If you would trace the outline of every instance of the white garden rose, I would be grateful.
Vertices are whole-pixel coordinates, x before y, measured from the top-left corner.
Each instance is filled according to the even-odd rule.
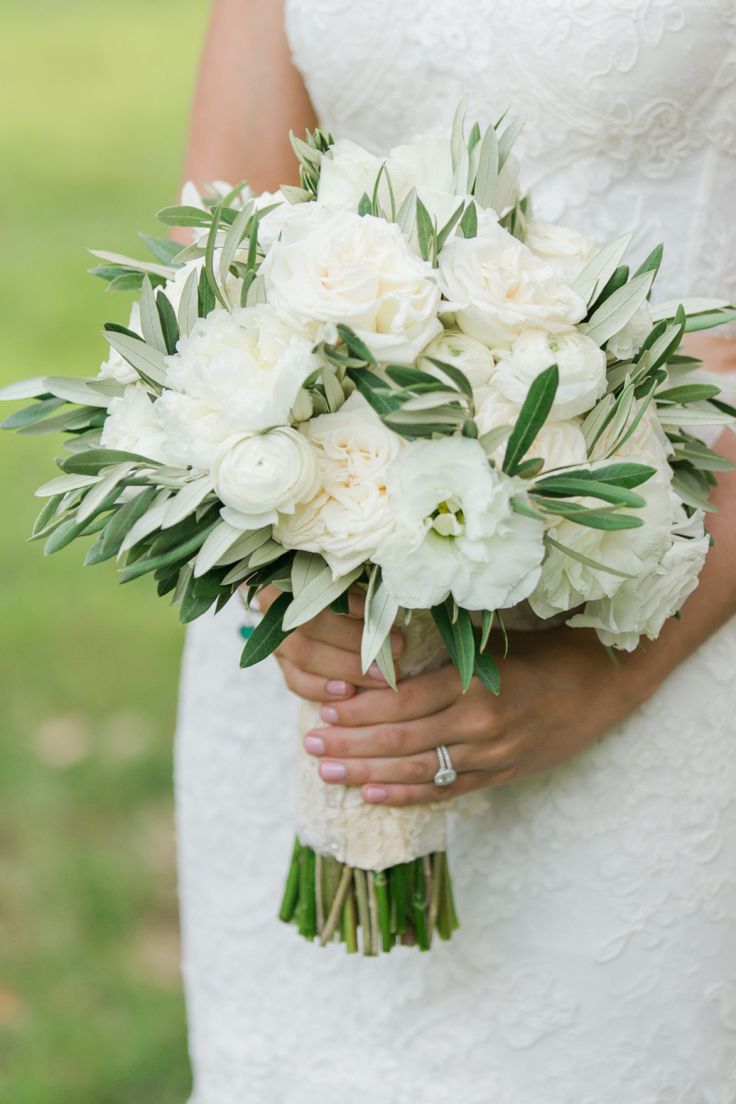
[[[672,506],[669,488],[656,479],[651,479],[635,489],[645,500],[645,507],[629,511],[644,522],[641,527],[619,530],[600,530],[561,519],[548,530],[550,537],[584,557],[631,576],[636,580],[644,578],[655,570],[669,544],[672,521]],[[579,561],[552,546],[548,552],[537,588],[530,598],[530,606],[539,617],[547,618],[572,610],[586,602],[613,597],[623,584],[623,578]],[[597,499],[579,499],[582,505],[600,508],[602,504]]]
[[[588,459],[586,443],[580,427],[581,419],[575,418],[561,421],[549,420],[543,425],[529,449],[527,454],[528,458],[540,457],[545,460],[543,471],[586,464]],[[476,393],[476,424],[481,435],[503,426],[514,427],[520,412],[520,405],[511,402],[496,390],[492,383],[491,387],[484,388]],[[506,446],[504,442],[495,452],[493,458],[498,467],[502,464]]]
[[[293,223],[299,233],[304,233],[307,226],[314,226],[328,217],[330,212],[326,206],[316,202],[290,203],[283,196],[281,202],[278,201],[279,193],[273,198],[278,204],[273,210],[268,212],[259,219],[258,238],[260,247],[266,254],[273,244],[289,232],[289,228]]]
[[[526,598],[536,586],[544,553],[542,524],[514,511],[511,498],[525,496],[522,480],[510,479],[491,467],[477,440],[455,437],[413,443],[402,450],[388,472],[389,499],[396,527],[375,556],[381,565],[386,586],[398,603],[405,608],[429,608],[451,595],[463,607],[474,610],[507,608]]]
[[[313,497],[319,486],[317,467],[313,450],[302,434],[290,427],[279,427],[267,433],[229,437],[221,446],[212,465],[211,474],[216,493],[228,510],[222,514],[230,524],[243,529],[255,529],[277,522],[279,513],[293,513],[299,504]]]
[[[594,239],[567,227],[533,218],[528,220],[526,229],[525,242],[528,248],[539,258],[554,267],[563,281],[571,285],[586,265],[597,253],[599,247]]]
[[[481,388],[488,384],[494,372],[494,358],[487,346],[457,329],[446,329],[434,339],[423,351],[417,364],[418,368],[441,379],[445,379],[440,371],[426,358],[434,358],[447,363],[461,370],[474,388]]]
[[[556,419],[566,419],[588,412],[605,391],[607,386],[606,355],[592,339],[574,330],[551,334],[541,330],[530,329],[522,333],[514,342],[510,351],[499,351],[493,385],[509,399],[518,404],[523,403],[531,385],[543,370],[556,363],[559,371],[559,383],[551,414]]]
[[[462,331],[492,347],[509,347],[524,330],[534,328],[553,333],[567,331],[584,317],[587,309],[585,302],[562,282],[554,268],[539,259],[524,245],[494,221],[485,220],[478,236],[470,239],[454,237],[444,247],[439,256],[439,271],[444,293],[454,309],[457,323]]]
[[[402,438],[385,426],[359,392],[354,392],[339,411],[319,416],[304,424],[302,431],[314,450],[319,474],[319,490],[313,499],[298,506],[291,515],[281,515],[273,534],[286,548],[296,548],[322,554],[336,577],[346,574],[360,564],[371,559],[393,528],[393,517],[388,504],[386,481],[389,467],[403,445]]]
[[[607,341],[607,352],[612,356],[622,361],[628,360],[635,356],[638,352],[654,325],[651,308],[646,300],[638,309],[626,325],[616,334]]]
[[[118,351],[110,346],[108,358],[100,364],[99,378],[112,380],[118,383],[127,384],[138,382],[140,378],[137,372]],[[139,301],[134,301],[131,307],[127,328],[138,334],[141,332]]]
[[[377,176],[381,169],[383,161],[349,138],[338,138],[322,158],[317,195],[318,202],[328,207],[355,210],[363,194],[372,195]],[[382,179],[380,195],[381,203],[388,201],[388,187]],[[391,180],[395,189],[399,182]]]
[[[131,452],[165,463],[174,463],[174,457],[165,432],[158,417],[155,405],[145,386],[139,382],[127,385],[122,396],[113,398],[108,408],[101,435],[101,447]]]
[[[315,341],[332,332],[338,322],[350,326],[372,351],[379,361],[412,364],[422,349],[442,328],[437,316],[441,294],[431,266],[413,253],[397,225],[381,219],[339,210],[311,227],[291,222],[281,238],[271,248],[262,265],[268,300],[273,306],[301,320],[310,330]]]
[[[567,622],[572,626],[594,628],[602,644],[633,652],[642,635],[654,641],[659,635],[666,620],[677,612],[698,585],[698,578],[708,552],[710,541],[704,530],[702,513],[698,512],[693,518],[689,535],[673,534],[671,542],[655,570],[644,578],[625,581],[612,597],[608,597],[587,603],[583,612]]]

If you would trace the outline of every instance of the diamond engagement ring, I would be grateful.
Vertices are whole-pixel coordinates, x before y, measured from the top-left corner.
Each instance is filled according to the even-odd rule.
[[[433,780],[435,784],[440,787],[445,787],[451,785],[457,778],[457,773],[453,767],[447,746],[439,745],[436,749],[439,762],[439,768],[435,774]]]

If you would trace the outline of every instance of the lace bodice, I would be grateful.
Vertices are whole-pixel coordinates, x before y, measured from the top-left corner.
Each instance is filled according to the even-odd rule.
[[[470,117],[488,123],[507,109],[526,120],[519,146],[524,185],[532,191],[537,215],[570,225],[605,241],[630,228],[637,231],[631,255],[643,255],[662,240],[667,246],[657,290],[660,298],[700,294],[736,297],[736,0],[429,0],[421,4],[392,0],[286,0],[287,26],[294,55],[323,125],[338,135],[353,138],[379,154],[419,132],[447,130],[458,100],[467,95]]]

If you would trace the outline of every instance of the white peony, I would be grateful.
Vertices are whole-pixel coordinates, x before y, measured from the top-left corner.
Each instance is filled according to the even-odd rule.
[[[478,441],[457,437],[414,443],[403,449],[391,467],[388,479],[389,499],[395,519],[395,529],[378,551],[376,559],[382,565],[384,582],[398,603],[407,608],[428,608],[442,601],[450,594],[464,608],[492,610],[511,606],[527,597],[536,585],[544,552],[542,524],[515,512],[510,500],[515,496],[525,496],[522,481],[507,478],[490,466]]]
[[[488,384],[494,372],[494,358],[488,347],[459,330],[447,329],[436,337],[423,351],[417,365],[419,369],[445,379],[441,372],[427,358],[431,357],[445,362],[461,370],[474,388],[481,388]]]
[[[109,379],[122,384],[129,384],[138,382],[140,378],[137,372],[121,354],[110,346],[108,358],[100,364],[99,379]],[[133,301],[127,327],[134,332],[140,334],[141,330],[140,317],[140,310],[138,301]]]
[[[525,241],[528,248],[539,258],[554,267],[563,281],[571,285],[586,265],[597,253],[599,247],[594,239],[565,226],[549,223],[533,218],[527,221]]]
[[[671,542],[655,570],[643,578],[625,581],[612,597],[586,603],[584,612],[572,618],[568,623],[574,627],[593,627],[603,644],[633,652],[642,635],[653,641],[658,637],[666,620],[677,612],[698,585],[698,577],[706,558],[710,542],[704,530],[702,512],[693,516],[689,536],[673,533]]]
[[[268,302],[311,327],[313,337],[318,340],[340,322],[350,326],[381,361],[410,365],[425,346],[442,328],[437,315],[441,295],[431,267],[412,253],[398,226],[381,219],[339,210],[311,227],[291,222],[279,242],[274,243],[260,268],[265,280]]]
[[[158,417],[156,408],[145,386],[139,382],[127,386],[122,396],[113,398],[108,408],[101,435],[101,447],[131,452],[165,463],[175,462],[175,455],[171,449],[165,432]]]
[[[227,509],[224,515],[229,524],[246,529],[255,529],[277,522],[279,513],[292,513],[300,503],[313,497],[319,486],[316,461],[312,448],[299,432],[289,427],[279,427],[267,433],[229,437],[220,447],[212,465],[211,473],[215,491]]]
[[[388,505],[386,482],[389,466],[403,445],[402,438],[385,426],[359,392],[354,392],[339,411],[314,418],[301,428],[313,448],[319,472],[319,490],[313,499],[297,507],[293,514],[280,517],[273,535],[286,547],[321,553],[337,578],[373,557],[393,528],[393,517]]]
[[[651,308],[646,300],[638,309],[626,325],[608,340],[606,348],[610,355],[622,361],[630,360],[638,352],[654,325]]]
[[[556,363],[559,370],[559,383],[551,414],[556,419],[564,419],[583,414],[590,410],[605,391],[607,386],[606,355],[593,340],[575,330],[551,334],[541,330],[530,329],[521,334],[514,342],[509,352],[499,351],[493,385],[512,402],[522,404],[532,383],[543,370]]]
[[[580,428],[581,421],[577,418],[566,420],[548,420],[542,427],[527,453],[528,458],[541,457],[545,460],[544,471],[565,467],[578,466],[587,463],[587,451],[585,439]],[[520,406],[508,400],[491,386],[477,392],[475,420],[481,435],[503,426],[514,427],[520,412]],[[502,463],[506,447],[505,442],[494,454],[493,458],[499,467]]]
[[[566,332],[586,315],[586,304],[562,281],[553,267],[540,260],[523,244],[492,220],[485,220],[477,237],[470,239],[455,237],[446,244],[439,256],[439,271],[444,293],[452,305],[459,328],[492,348],[510,346],[521,333],[530,328],[554,332]]]

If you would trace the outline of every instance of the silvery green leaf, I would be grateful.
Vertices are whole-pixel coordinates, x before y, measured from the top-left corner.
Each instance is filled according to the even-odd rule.
[[[159,350],[151,347],[143,341],[112,330],[105,330],[104,335],[109,344],[129,363],[146,378],[151,380],[155,383],[164,386],[166,379],[166,366],[164,356]]]
[[[624,234],[617,238],[602,249],[592,258],[578,276],[572,286],[572,290],[589,304],[598,297],[610,278],[618,267],[633,237],[633,231]]]
[[[154,274],[167,279],[173,279],[176,274],[176,267],[168,266],[151,262],[139,261],[116,253],[97,250],[88,250],[91,254],[101,259],[132,268],[139,272]]]
[[[639,308],[645,301],[653,283],[654,273],[650,271],[635,277],[611,295],[594,313],[589,321],[579,326],[579,330],[601,346],[611,337],[619,332],[630,320]]]
[[[691,298],[675,299],[652,305],[652,314],[654,321],[673,318],[681,305],[688,316],[712,311],[731,308],[731,304],[724,300],[699,297],[689,297]]]
[[[251,200],[239,213],[226,235],[220,256],[219,267],[220,283],[225,286],[230,266],[242,241],[253,211],[253,205]]]
[[[523,128],[523,121],[521,118],[512,120],[498,140],[499,162],[499,170],[502,170],[507,161],[509,155]]]
[[[479,443],[488,456],[498,450],[508,439],[511,434],[513,427],[509,426],[499,426],[480,436]]]
[[[672,488],[684,503],[696,509],[700,509],[706,512],[713,512],[717,509],[708,497],[708,485],[700,483],[695,474],[686,470],[680,469],[673,475]]]
[[[146,275],[141,286],[140,303],[140,312],[141,330],[143,338],[151,347],[156,349],[163,354],[167,353],[167,349],[163,331],[150,279]]]
[[[198,318],[198,293],[199,273],[197,269],[193,269],[188,275],[182,293],[177,315],[178,324],[181,336],[188,336]]]
[[[191,563],[187,563],[180,569],[176,585],[171,600],[171,605],[177,605],[181,603],[192,579],[193,569]]]
[[[437,234],[437,252],[439,253],[461,217],[464,211],[465,201],[462,199],[458,206],[448,220]]]
[[[65,475],[54,479],[44,484],[35,491],[35,496],[40,498],[49,497],[90,486],[98,482],[100,476],[90,475]]]
[[[119,555],[122,555],[140,541],[161,527],[171,495],[168,489],[160,492],[151,505],[132,527],[120,545]]]
[[[450,144],[452,165],[454,171],[459,163],[462,150],[466,148],[464,135],[465,119],[467,111],[467,99],[463,98],[458,104],[454,113],[451,131],[451,140]]]
[[[209,475],[202,475],[182,487],[169,501],[161,525],[161,529],[167,529],[175,525],[193,512],[213,489],[212,483]]]
[[[223,521],[211,531],[197,554],[193,567],[193,574],[195,578],[199,578],[215,566],[234,544],[239,541],[243,532]]]
[[[608,456],[612,455],[619,446],[619,437],[627,430],[631,413],[635,400],[635,387],[632,381],[629,381],[618,396],[612,409],[611,416],[607,429],[611,443],[607,452]]]
[[[581,426],[581,430],[585,439],[589,454],[610,420],[616,401],[614,394],[606,394],[593,408],[585,418]]]
[[[366,597],[364,613],[364,624],[361,642],[361,666],[364,674],[373,662],[390,632],[398,612],[398,604],[390,594],[381,578],[380,569],[375,565],[372,570]]]
[[[1,388],[0,389],[0,401],[18,401],[36,397],[46,393],[47,389],[45,385],[46,377],[35,377],[13,382]]]
[[[474,195],[477,202],[482,206],[488,208],[494,206],[494,197],[499,174],[499,153],[498,142],[494,126],[489,126],[486,131],[481,142],[478,166],[474,187]]]
[[[280,185],[280,191],[288,202],[293,205],[306,202],[312,201],[312,194],[308,191],[299,187],[288,185]]]
[[[245,557],[235,565],[227,575],[222,579],[222,586],[229,586],[240,582],[252,573],[253,569],[251,568],[249,558]]]
[[[517,195],[518,175],[519,171],[518,164],[514,157],[509,157],[500,171],[496,185],[493,201],[493,207],[497,212],[502,213],[512,206]]]
[[[685,327],[686,332],[696,332],[718,327],[736,321],[736,309],[717,309],[719,310],[688,315]]]
[[[343,404],[345,400],[345,396],[342,388],[335,375],[329,368],[325,368],[322,373],[322,381],[325,391],[326,398],[331,412],[337,411]]]
[[[166,207],[158,211],[155,217],[166,226],[185,227],[210,228],[212,217],[209,211],[193,206],[183,204]],[[98,252],[97,256],[104,256]]]
[[[734,420],[732,416],[713,407],[695,403],[687,406],[659,406],[657,413],[659,422],[665,427],[725,425],[732,425]]]
[[[93,490],[89,491],[84,498],[77,513],[77,522],[81,523],[91,517],[109,494],[124,478],[135,467],[135,463],[126,462],[115,466],[104,473]]]
[[[250,556],[250,567],[253,569],[263,566],[274,561],[284,554],[284,549],[282,545],[272,539],[269,538],[259,546],[257,550]]]
[[[395,691],[397,690],[397,684],[395,666],[392,653],[390,634],[384,640],[380,648],[376,654],[375,660],[387,684]]]
[[[417,195],[416,190],[413,186],[404,198],[398,209],[396,220],[402,233],[407,237],[411,237],[414,229],[416,216],[416,203]]]
[[[197,241],[193,244],[183,248],[174,256],[174,261],[179,267],[191,261],[201,259],[205,254],[205,250]]]
[[[223,566],[233,563],[251,555],[271,537],[271,526],[255,530],[244,532],[239,528],[240,537],[220,558],[217,562],[217,566]]]
[[[329,567],[325,565],[324,569],[313,578],[301,592],[294,597],[285,614],[283,625],[284,629],[293,629],[311,619],[342,594],[359,578],[363,571],[362,565],[351,572],[335,580]]]
[[[452,189],[453,193],[460,195],[464,195],[468,194],[471,183],[469,179],[470,162],[468,149],[464,144],[460,151],[457,163],[454,170],[453,176]]]
[[[246,302],[246,307],[251,307],[266,302],[266,297],[265,282],[263,277],[259,275],[252,282],[248,290]]]
[[[453,390],[444,390],[438,389],[427,393],[413,397],[404,402],[401,407],[401,413],[427,410],[458,400],[459,396],[458,392]],[[457,410],[458,415],[461,415],[461,411]]]
[[[93,387],[86,380],[62,377],[46,377],[43,382],[45,386],[45,390],[52,394],[69,402],[87,406],[101,407],[108,407],[113,395],[106,395],[100,390]]]
[[[325,561],[321,555],[302,551],[298,551],[295,556],[291,566],[291,578],[293,594],[297,595],[315,578],[325,569],[326,565]]]

